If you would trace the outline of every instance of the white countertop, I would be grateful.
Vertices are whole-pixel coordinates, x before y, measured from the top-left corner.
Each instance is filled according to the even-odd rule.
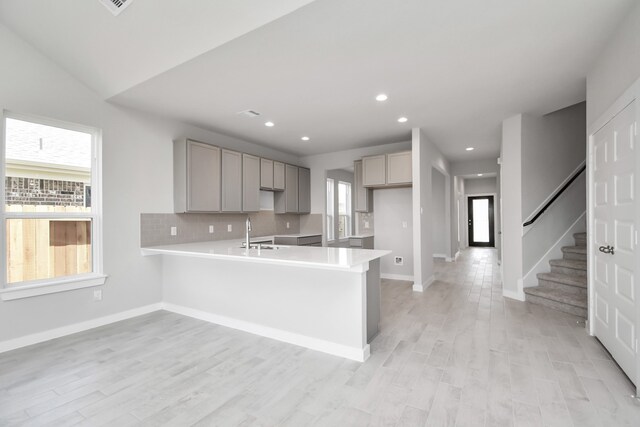
[[[372,233],[362,233],[364,234],[352,235],[348,237],[350,238],[361,239],[370,237],[374,237],[374,234]]]
[[[344,248],[277,245],[278,249],[246,249],[241,247],[243,239],[232,240],[201,242],[158,246],[142,248],[142,254],[146,256],[153,255],[168,255],[206,258],[261,263],[300,266],[329,269],[349,270],[391,253],[387,250],[375,250]]]

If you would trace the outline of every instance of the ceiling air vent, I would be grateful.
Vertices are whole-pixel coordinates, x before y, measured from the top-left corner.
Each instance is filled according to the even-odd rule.
[[[260,113],[256,111],[252,110],[245,110],[237,113],[237,114],[242,115],[247,117],[252,118],[260,116]]]
[[[117,16],[133,2],[133,0],[98,0],[110,11],[111,11],[114,16]]]

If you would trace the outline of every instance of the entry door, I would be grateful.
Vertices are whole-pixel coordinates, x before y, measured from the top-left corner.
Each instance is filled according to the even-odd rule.
[[[591,204],[593,215],[592,231],[594,235],[588,237],[593,240],[592,252],[593,272],[591,279],[593,288],[594,315],[592,320],[596,337],[601,341],[630,379],[635,382],[637,371],[635,347],[636,337],[636,306],[638,295],[638,289],[634,282],[634,262],[635,240],[634,217],[635,212],[634,189],[634,176],[635,102],[624,109],[593,136],[592,161],[593,178]]]
[[[493,196],[475,196],[473,197],[468,197],[468,210],[469,246],[495,247],[494,234],[494,203]]]

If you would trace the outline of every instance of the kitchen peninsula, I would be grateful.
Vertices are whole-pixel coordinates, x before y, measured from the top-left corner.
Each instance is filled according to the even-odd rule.
[[[142,248],[143,255],[162,255],[164,309],[214,323],[354,360],[363,361],[369,357],[369,343],[378,332],[380,313],[380,282],[379,259],[391,251],[341,248],[298,246],[269,246],[273,249],[243,248],[240,239],[155,246]]]

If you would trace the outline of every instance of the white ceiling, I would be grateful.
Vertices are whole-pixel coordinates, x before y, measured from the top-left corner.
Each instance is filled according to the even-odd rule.
[[[438,0],[367,0],[277,1],[198,1],[138,0],[115,19],[96,1],[0,0],[0,20],[112,102],[156,113],[300,155],[320,153],[410,139],[410,128],[421,127],[451,161],[497,157],[502,119],[521,112],[544,114],[584,100],[586,72],[634,0],[461,0],[446,2]],[[262,112],[263,117],[251,119],[235,114],[248,108]],[[373,99],[380,91],[389,94],[389,100],[380,104]],[[402,114],[410,119],[404,125],[395,121]],[[277,123],[270,129],[263,125],[267,119]],[[304,134],[312,138],[308,143],[299,140]],[[477,148],[470,153],[463,149],[469,145]]]

